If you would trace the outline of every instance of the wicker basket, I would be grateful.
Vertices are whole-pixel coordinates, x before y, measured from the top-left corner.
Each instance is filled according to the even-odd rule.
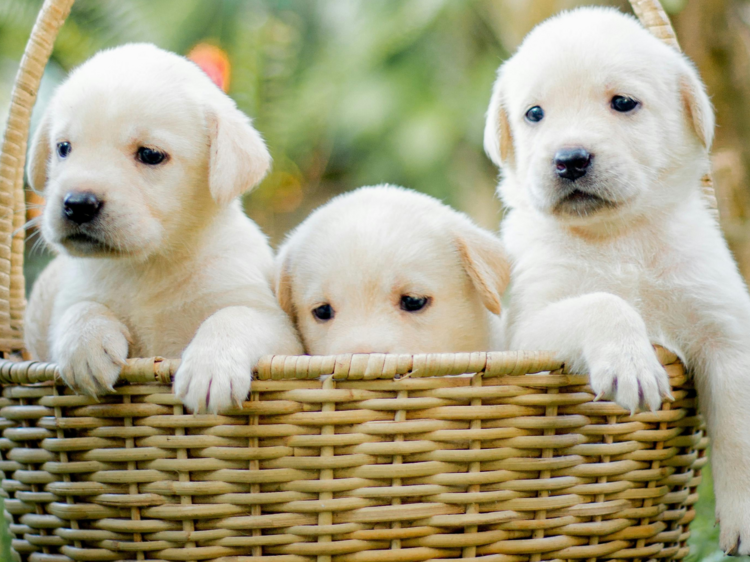
[[[0,206],[14,211],[0,215],[0,347],[7,358],[0,361],[0,380],[4,385],[0,406],[2,488],[15,552],[27,561],[186,560],[391,562],[458,558],[488,562],[519,562],[560,559],[680,559],[688,553],[686,543],[707,443],[693,388],[676,356],[659,349],[677,400],[657,412],[632,415],[610,402],[595,402],[585,375],[567,373],[554,355],[542,353],[486,353],[431,355],[350,355],[334,357],[267,357],[260,362],[250,398],[241,409],[216,416],[188,416],[170,389],[177,360],[130,359],[116,393],[96,400],[73,394],[56,379],[55,365],[16,361],[11,354],[22,350],[23,283],[23,170],[30,112],[55,37],[74,0],[46,0],[19,71],[0,163]],[[640,17],[656,34],[675,43],[671,28],[657,1],[632,1]]]

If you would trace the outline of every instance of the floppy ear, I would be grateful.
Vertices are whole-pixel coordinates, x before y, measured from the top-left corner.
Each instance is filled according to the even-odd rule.
[[[288,253],[285,248],[282,248],[276,258],[275,265],[275,276],[274,291],[278,302],[284,312],[291,318],[293,322],[296,322],[295,312],[292,295],[292,279],[290,269],[290,259]]]
[[[702,82],[696,70],[691,63],[687,62],[687,67],[680,79],[680,91],[685,112],[698,138],[706,149],[710,149],[714,135],[715,119],[713,108]]]
[[[48,170],[51,156],[50,141],[51,118],[48,110],[44,115],[35,132],[29,152],[29,159],[27,171],[28,180],[33,190],[40,192],[44,190],[48,176]]]
[[[480,297],[485,307],[494,314],[499,314],[501,310],[501,298],[509,282],[510,276],[510,264],[501,242],[494,236],[474,226],[471,230],[462,230],[456,233],[455,241],[464,267]]]
[[[513,142],[506,108],[505,108],[501,85],[502,77],[500,76],[495,82],[489,108],[487,113],[484,137],[484,147],[487,154],[494,163],[499,167],[512,162],[513,152]]]
[[[209,109],[207,116],[210,141],[209,186],[212,197],[219,204],[226,205],[243,193],[249,191],[261,181],[270,167],[271,157],[261,136],[252,126],[250,119],[235,106],[233,102],[226,100],[228,103]]]

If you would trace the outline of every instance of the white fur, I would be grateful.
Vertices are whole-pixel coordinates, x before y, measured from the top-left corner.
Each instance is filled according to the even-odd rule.
[[[264,235],[243,213],[236,198],[260,181],[271,163],[265,144],[246,116],[190,61],[150,45],[134,44],[99,53],[72,73],[52,99],[32,145],[29,173],[34,188],[45,190],[46,201],[42,229],[45,240],[61,253],[37,281],[29,303],[27,318],[27,347],[37,359],[57,361],[66,382],[75,390],[94,395],[112,389],[127,356],[183,356],[174,389],[190,410],[215,412],[245,400],[250,387],[251,369],[260,356],[267,353],[295,354],[302,350],[292,326],[276,302],[271,287],[273,257]],[[70,191],[88,191],[104,202],[99,218],[78,228],[63,215],[63,199]],[[169,159],[156,167],[136,161],[136,152],[141,145],[167,152]],[[72,150],[65,159],[58,157],[56,145],[63,141],[71,142]],[[97,242],[68,238],[79,231]]]
[[[667,392],[667,379],[649,344],[660,344],[676,352],[694,373],[712,441],[717,514],[721,522],[721,547],[727,551],[750,554],[750,297],[715,220],[701,196],[700,177],[710,168],[708,155],[714,123],[712,108],[691,62],[647,32],[634,19],[609,9],[582,9],[547,20],[529,35],[517,53],[501,67],[488,112],[485,148],[504,174],[499,191],[510,211],[503,226],[503,238],[513,263],[510,303],[504,314],[508,348],[556,350],[577,369],[588,369],[594,390],[633,410],[641,404],[655,410]],[[560,147],[581,146],[594,154],[592,168],[580,188],[612,202],[599,210],[573,206],[561,210],[559,204],[564,188],[554,172],[553,155]],[[613,94],[636,97],[643,105],[631,114],[616,113],[609,105]],[[525,122],[524,113],[534,104],[543,107],[546,116],[538,123]]]
[[[508,280],[508,264],[498,238],[474,225],[467,217],[426,195],[398,187],[379,186],[362,188],[336,198],[316,211],[288,237],[277,258],[277,295],[283,307],[295,319],[307,351],[313,354],[366,353],[410,353],[490,350],[493,326],[500,310],[500,299]],[[400,305],[402,295],[429,297],[430,304],[418,312],[405,312]],[[329,302],[335,312],[333,319],[323,322],[313,316],[312,309]]]

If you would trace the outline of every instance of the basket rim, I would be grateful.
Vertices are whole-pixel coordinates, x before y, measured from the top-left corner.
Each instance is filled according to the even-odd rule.
[[[373,353],[369,354],[311,355],[263,355],[253,370],[255,380],[311,380],[330,375],[337,379],[359,380],[364,379],[395,379],[405,375],[416,378],[477,374],[489,376],[518,376],[547,372],[573,373],[559,354],[548,351],[489,351],[481,352],[406,354],[393,354]],[[63,384],[57,364],[49,362],[27,361],[13,359],[0,359],[0,385],[23,385],[53,382]],[[119,378],[120,382],[171,384],[180,364],[180,359],[157,357],[127,359]],[[656,344],[654,349],[661,364],[665,366],[681,362],[676,354]]]

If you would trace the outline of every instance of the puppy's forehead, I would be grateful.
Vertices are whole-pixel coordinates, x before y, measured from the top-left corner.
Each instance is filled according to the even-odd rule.
[[[562,14],[539,25],[527,37],[517,52],[503,67],[503,76],[509,86],[506,90],[509,100],[522,104],[549,97],[553,92],[557,96],[561,89],[575,91],[585,88],[603,88],[627,92],[628,88],[652,88],[668,81],[669,75],[674,73],[680,59],[677,52],[653,36],[631,17],[612,9],[584,8]]]
[[[462,272],[458,255],[451,252],[450,248],[436,240],[423,239],[417,240],[390,238],[374,238],[363,232],[338,239],[338,243],[329,238],[322,246],[305,249],[309,251],[295,269],[294,276],[296,280],[294,288],[300,306],[305,306],[324,301],[330,302],[337,308],[348,307],[388,305],[396,292],[413,292],[433,296],[444,284],[453,282]]]
[[[194,122],[200,123],[200,93],[205,89],[208,78],[203,76],[200,70],[187,60],[149,45],[128,45],[116,49],[101,52],[73,71],[69,78],[58,90],[53,101],[56,129],[67,128],[86,123],[97,124],[120,122],[124,125],[129,124],[132,134],[137,135],[140,129],[153,129],[155,125],[169,127]]]
[[[311,258],[307,258],[321,274],[325,271],[334,274],[332,264],[346,264],[350,267],[355,264],[361,275],[366,271],[379,276],[384,272],[407,269],[420,264],[430,264],[445,254],[458,256],[454,247],[450,236],[445,229],[435,228],[435,224],[428,224],[417,217],[411,217],[411,221],[407,222],[407,217],[389,217],[394,220],[380,220],[375,215],[368,220],[357,220],[356,216],[341,221],[327,230],[314,231],[304,240],[304,250]]]
[[[298,281],[295,286],[304,288],[305,295],[314,298],[333,298],[337,294],[362,286],[365,280],[382,291],[390,292],[397,285],[417,285],[426,291],[443,278],[461,274],[461,263],[452,232],[456,217],[439,203],[427,205],[411,205],[408,198],[398,197],[388,200],[389,193],[374,193],[375,197],[369,198],[367,193],[354,192],[355,197],[347,196],[315,212],[289,242],[293,276]]]

